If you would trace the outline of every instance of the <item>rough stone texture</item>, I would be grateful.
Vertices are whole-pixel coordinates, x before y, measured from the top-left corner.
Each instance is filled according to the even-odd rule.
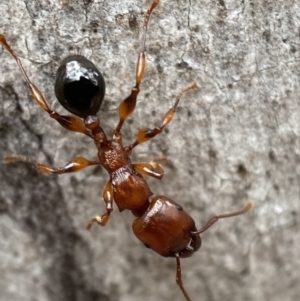
[[[255,209],[248,215],[221,221],[204,234],[202,249],[191,258],[182,261],[184,283],[193,301],[265,301],[300,300],[300,233],[299,229],[300,167],[300,120],[299,116],[300,74],[300,6],[299,1],[174,0],[162,2],[151,19],[147,45],[147,70],[136,110],[124,127],[124,141],[131,143],[139,127],[158,125],[180,89],[195,80],[199,89],[185,96],[173,123],[158,137],[136,148],[133,154],[133,161],[147,161],[159,157],[167,158],[164,164],[167,173],[161,182],[149,178],[153,193],[166,195],[181,203],[201,227],[213,214],[236,210],[249,199],[255,203]],[[91,301],[184,300],[175,282],[175,260],[160,257],[143,246],[131,232],[132,214],[115,212],[106,228],[94,227],[89,233],[84,229],[88,218],[105,211],[100,193],[108,178],[106,171],[94,167],[75,174],[45,177],[26,164],[0,165],[0,271],[0,301]],[[53,89],[55,71],[61,59],[72,53],[83,53],[102,70],[107,83],[107,94],[99,116],[107,133],[111,133],[117,122],[117,110],[120,100],[128,95],[134,83],[135,64],[141,40],[143,16],[151,1],[129,1],[12,0],[0,2],[0,29],[21,58],[30,77],[43,92],[51,106],[61,113],[65,112],[55,100]],[[64,130],[44,113],[31,98],[20,72],[11,56],[0,46],[0,157],[12,154],[23,154],[35,160],[62,167],[72,157],[83,155],[91,159],[96,157],[95,147],[88,138]]]

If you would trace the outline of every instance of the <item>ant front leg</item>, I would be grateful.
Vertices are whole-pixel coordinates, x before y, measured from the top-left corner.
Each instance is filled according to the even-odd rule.
[[[140,53],[138,57],[136,68],[136,84],[133,88],[131,94],[120,103],[119,108],[119,119],[120,117],[119,123],[115,129],[113,138],[116,142],[116,140],[121,141],[121,129],[125,120],[132,114],[135,108],[136,104],[137,97],[140,91],[139,86],[143,78],[145,70],[146,64],[145,46],[146,40],[146,32],[147,34],[149,20],[152,13],[159,3],[159,0],[155,0],[150,7],[147,12],[145,17],[144,26],[144,30],[141,49]]]
[[[87,230],[90,230],[94,222],[95,222],[102,226],[105,226],[109,219],[110,215],[113,210],[113,190],[111,181],[109,181],[105,187],[103,191],[103,198],[106,204],[106,213],[105,213],[101,216],[96,216],[89,221],[87,225]]]
[[[17,62],[18,66],[22,73],[24,78],[26,81],[33,97],[36,102],[42,109],[48,113],[50,117],[56,120],[59,124],[65,128],[70,131],[79,132],[84,134],[92,138],[93,137],[86,128],[82,120],[74,116],[63,116],[54,111],[50,110],[50,109],[42,93],[30,80],[19,58],[5,39],[4,35],[0,34],[0,41],[15,60]]]
[[[177,107],[184,93],[189,92],[187,91],[193,90],[197,88],[196,83],[193,82],[179,93],[176,99],[176,101],[174,105],[171,109],[168,110],[163,119],[162,125],[153,129],[146,129],[146,128],[139,130],[136,140],[134,143],[126,147],[125,149],[129,152],[135,147],[139,144],[147,141],[151,139],[162,132],[162,131],[167,125],[171,123],[176,112]]]
[[[99,165],[101,163],[93,161],[90,161],[83,157],[77,157],[73,159],[65,166],[61,168],[53,168],[46,164],[43,164],[34,162],[30,159],[24,156],[6,156],[4,159],[4,163],[24,162],[28,163],[32,165],[38,170],[43,173],[50,174],[61,174],[66,173],[77,172],[89,166],[95,165]]]

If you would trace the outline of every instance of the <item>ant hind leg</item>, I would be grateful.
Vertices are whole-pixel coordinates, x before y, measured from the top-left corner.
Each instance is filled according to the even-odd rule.
[[[145,70],[146,64],[145,46],[149,20],[152,13],[159,3],[159,0],[154,0],[150,8],[147,10],[144,23],[144,29],[141,49],[138,58],[136,66],[136,84],[132,89],[131,94],[120,103],[119,108],[119,122],[114,132],[113,140],[121,140],[121,129],[125,120],[132,114],[135,108],[136,104],[137,97],[140,91],[139,86],[143,78]]]
[[[48,113],[50,117],[54,119],[62,126],[66,129],[70,131],[79,132],[84,134],[92,138],[93,137],[86,128],[82,120],[74,116],[63,116],[59,114],[55,111],[52,111],[49,107],[42,93],[30,80],[19,58],[5,39],[4,35],[0,34],[0,41],[15,60],[19,68],[22,73],[24,78],[27,83],[32,96],[36,102],[42,109]]]

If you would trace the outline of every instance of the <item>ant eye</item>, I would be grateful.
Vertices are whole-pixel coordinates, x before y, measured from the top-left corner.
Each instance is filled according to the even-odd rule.
[[[98,112],[105,94],[105,83],[102,75],[91,61],[80,55],[74,55],[66,58],[62,61],[60,66],[57,71],[55,86],[55,93],[58,100],[63,107],[73,114],[83,118],[87,117],[89,115],[94,115]]]
[[[176,203],[176,208],[181,211],[183,211],[183,207],[181,205],[177,204]]]

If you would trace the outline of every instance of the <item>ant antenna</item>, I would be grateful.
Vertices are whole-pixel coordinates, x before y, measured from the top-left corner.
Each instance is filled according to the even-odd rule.
[[[220,219],[232,217],[245,214],[251,210],[253,206],[253,204],[252,202],[248,202],[242,209],[234,212],[220,215],[213,216],[207,223],[205,226],[200,229],[196,231],[191,231],[191,235],[198,235],[204,232],[208,229],[215,223]]]
[[[181,271],[180,258],[178,253],[175,254],[177,267],[176,278],[176,283],[179,287],[183,294],[186,299],[186,301],[191,301],[191,300],[185,289],[183,285]]]

